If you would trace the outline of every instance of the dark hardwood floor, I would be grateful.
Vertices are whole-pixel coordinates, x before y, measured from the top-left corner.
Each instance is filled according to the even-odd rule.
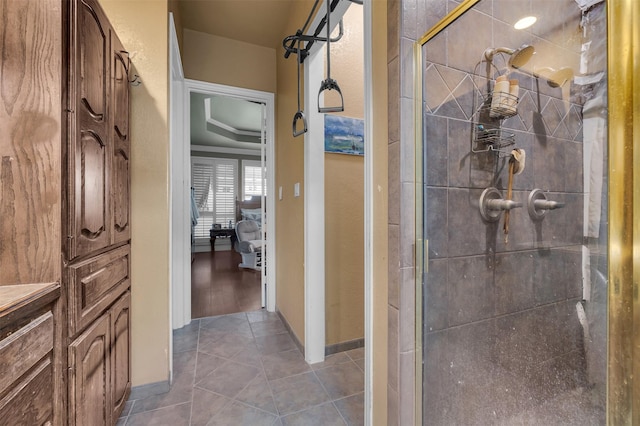
[[[196,253],[195,259],[192,263],[191,283],[192,311],[192,318],[199,318],[241,312],[247,312],[261,309],[260,272],[252,270],[238,268],[241,258],[240,254],[234,251],[216,251],[212,252]]]

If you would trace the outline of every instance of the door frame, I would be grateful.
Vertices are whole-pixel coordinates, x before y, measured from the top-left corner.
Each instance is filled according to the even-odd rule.
[[[172,211],[177,211],[182,214],[174,214],[171,220],[172,226],[172,274],[172,298],[171,321],[173,330],[191,323],[191,285],[190,250],[187,243],[190,235],[189,214],[186,206],[190,206],[189,192],[174,186],[179,185],[184,188],[190,187],[190,144],[182,142],[190,140],[190,128],[189,124],[190,110],[190,94],[194,92],[227,96],[266,104],[266,127],[267,207],[266,205],[267,217],[275,217],[275,202],[273,196],[275,192],[275,145],[275,98],[273,93],[259,91],[187,79],[183,79],[180,92],[175,95],[176,102],[172,102],[172,111],[174,107],[183,114],[171,114],[171,121],[181,136],[172,141],[171,170],[171,195]],[[268,283],[275,283],[267,286],[267,298],[266,309],[270,312],[275,312],[276,288],[276,267],[267,268],[266,277]],[[275,248],[275,220],[267,221],[267,232],[270,236],[270,245]],[[265,259],[267,265],[275,265],[276,254],[274,250],[268,250]]]
[[[188,161],[188,148],[181,143],[185,125],[183,107],[184,75],[173,13],[169,13],[169,52],[170,70],[169,92],[170,100],[180,100],[169,104],[170,129],[169,182],[169,198],[170,202],[169,215],[170,230],[169,235],[169,245],[170,259],[169,266],[170,288],[170,301],[169,312],[171,328],[176,330],[191,322],[191,295],[190,288],[186,292],[181,284],[186,278],[190,281],[190,249],[187,240],[190,236],[188,204],[184,200],[189,200],[188,188],[189,183],[184,181],[184,173],[181,172],[186,153]],[[173,345],[172,333],[170,331],[170,351]]]
[[[184,122],[189,124],[190,110],[190,95],[195,92],[211,95],[225,96],[264,104],[266,111],[265,123],[266,143],[265,153],[267,174],[266,218],[275,218],[275,103],[275,95],[272,93],[194,80],[185,78],[183,103],[184,107]],[[276,255],[275,250],[266,250],[265,265],[273,265],[266,268],[266,280],[267,284],[266,299],[266,308],[268,312],[275,312],[276,290],[276,267]],[[266,232],[269,237],[269,246],[276,247],[276,227],[275,220],[267,220]],[[188,154],[182,165],[181,171],[190,184],[190,149],[187,148]],[[191,292],[191,278],[189,269],[189,276],[185,278],[183,292],[189,294],[189,301]],[[185,126],[182,140],[190,141],[190,126]]]

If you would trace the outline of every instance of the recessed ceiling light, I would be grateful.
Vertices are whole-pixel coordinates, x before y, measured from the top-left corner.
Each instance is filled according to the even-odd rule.
[[[519,20],[514,24],[514,28],[518,30],[524,29],[529,27],[533,25],[537,20],[538,19],[534,16],[528,16]]]

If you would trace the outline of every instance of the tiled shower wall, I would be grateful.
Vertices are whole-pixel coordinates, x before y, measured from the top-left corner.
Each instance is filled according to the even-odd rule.
[[[525,171],[514,178],[514,198],[525,206],[512,211],[508,243],[503,239],[502,222],[486,223],[479,214],[478,201],[483,188],[494,186],[506,194],[508,160],[493,153],[472,153],[472,123],[477,109],[492,88],[487,76],[495,77],[496,69],[478,64],[486,47],[517,47],[524,43],[533,44],[537,52],[529,66],[570,66],[576,70],[580,51],[579,10],[573,0],[557,0],[549,10],[535,11],[549,16],[532,32],[516,32],[511,24],[536,1],[524,0],[484,0],[429,43],[424,50],[424,108],[426,235],[429,241],[429,260],[424,311],[424,418],[435,424],[472,424],[493,419],[508,419],[586,384],[584,346],[575,307],[582,295],[583,174],[581,97],[565,88],[565,93],[523,73],[511,72],[521,85],[518,115],[501,123],[503,128],[515,134],[515,146],[527,152]],[[389,184],[390,194],[389,207],[389,424],[413,424],[415,387],[413,326],[415,295],[413,245],[415,239],[413,102],[412,43],[458,4],[453,1],[401,0],[389,2]],[[532,221],[526,210],[527,195],[535,188],[543,189],[551,200],[566,203],[564,208],[549,212],[542,221]],[[496,56],[496,65],[503,71],[505,62]]]

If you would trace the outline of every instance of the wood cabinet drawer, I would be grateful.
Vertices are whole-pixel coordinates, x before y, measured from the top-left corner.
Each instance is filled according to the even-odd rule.
[[[68,267],[69,297],[68,311],[69,315],[69,330],[71,337],[85,328],[104,311],[129,287],[130,255],[130,247],[126,245],[91,259],[72,265]]]
[[[21,381],[15,384],[11,391],[0,402],[0,417],[2,424],[11,425],[21,425],[25,426],[38,425],[48,425],[52,424],[53,411],[53,369],[50,357],[47,357],[32,371]]]
[[[4,393],[10,386],[30,369],[41,359],[53,349],[54,325],[53,316],[51,312],[47,312],[7,337],[0,342],[0,395]]]

